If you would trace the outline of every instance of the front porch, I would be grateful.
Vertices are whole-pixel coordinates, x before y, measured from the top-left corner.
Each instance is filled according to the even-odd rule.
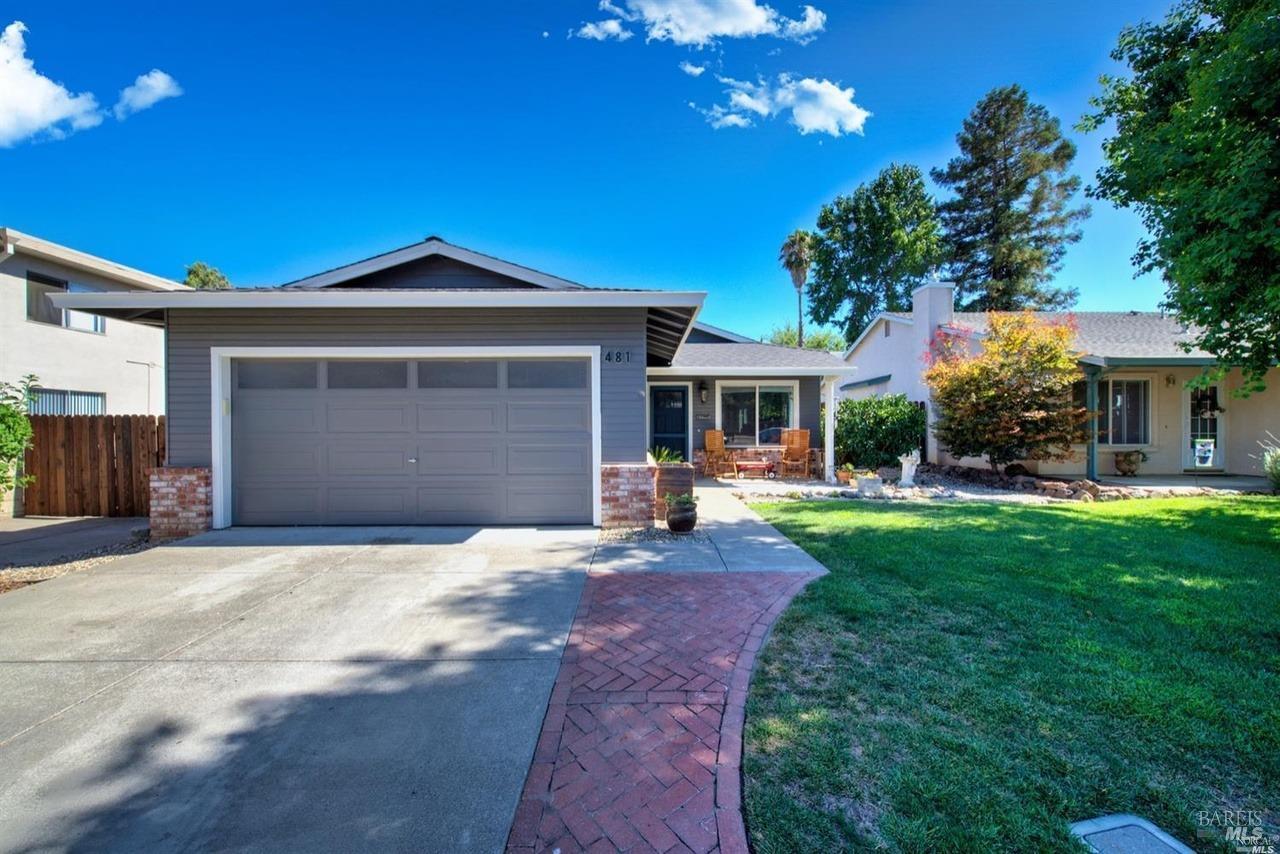
[[[1266,477],[1246,475],[1185,473],[1172,475],[1140,475],[1132,477],[1124,477],[1103,475],[1096,480],[1100,485],[1139,489],[1144,489],[1201,494],[1207,490],[1224,494],[1245,494],[1271,491],[1271,484]]]

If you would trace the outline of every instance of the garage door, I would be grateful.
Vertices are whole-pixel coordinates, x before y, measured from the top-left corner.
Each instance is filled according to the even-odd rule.
[[[243,525],[344,524],[501,524],[592,523],[593,491],[590,362],[586,359],[468,360],[271,360],[233,361],[232,390],[232,523]]]

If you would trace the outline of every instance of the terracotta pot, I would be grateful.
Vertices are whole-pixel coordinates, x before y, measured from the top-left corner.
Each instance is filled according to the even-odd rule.
[[[695,528],[697,520],[697,509],[695,505],[677,505],[668,507],[666,518],[668,529],[674,533],[689,533]]]
[[[1114,464],[1117,474],[1123,476],[1136,476],[1141,462],[1141,455],[1137,452],[1116,452],[1114,455]]]
[[[847,484],[851,482],[852,472],[845,470],[836,470],[836,478],[838,483]]]

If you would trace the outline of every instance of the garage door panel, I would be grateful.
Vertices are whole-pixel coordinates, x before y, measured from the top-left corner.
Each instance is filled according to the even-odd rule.
[[[242,399],[238,402],[245,411],[238,421],[240,428],[252,434],[293,433],[317,433],[321,431],[321,409],[316,401],[292,402],[260,397],[258,401]]]
[[[236,488],[236,521],[242,524],[281,524],[304,523],[321,516],[323,489],[318,485],[301,486],[297,485],[274,485],[246,486]]]
[[[580,443],[574,444],[512,444],[507,447],[507,475],[559,475],[588,474],[590,467],[590,451]]]
[[[371,446],[331,446],[328,450],[328,475],[335,476],[368,477],[373,476],[395,476],[406,477],[413,473],[415,467],[409,461],[411,454],[406,448],[369,445]]]
[[[380,485],[356,486],[329,487],[326,491],[327,521],[333,524],[410,522],[413,517],[413,488],[407,485],[400,488],[389,488]]]
[[[547,399],[512,402],[507,404],[507,431],[512,432],[528,432],[578,430],[589,433],[591,428],[589,401],[578,401],[559,399]]]
[[[506,378],[513,360],[495,360],[483,374],[493,387],[420,387],[421,370],[410,370],[406,389],[372,386],[328,388],[332,363],[316,362],[316,385],[284,389],[232,388],[232,455],[233,523],[269,525],[338,524],[542,524],[591,522],[593,511],[593,440],[590,388],[551,385],[562,374],[572,380],[582,371],[543,365],[526,370],[525,383],[547,382],[547,386],[508,388]],[[427,371],[431,382],[477,382],[470,372]]]
[[[568,487],[547,486],[532,480],[524,484],[507,484],[507,517],[516,522],[551,524],[580,522],[591,517],[591,490]]]
[[[452,481],[438,480],[429,485],[419,487],[417,492],[418,510],[418,521],[423,524],[488,524],[502,522],[505,516],[505,498],[503,485],[498,478],[487,480],[461,479]]]
[[[423,433],[440,432],[497,432],[503,429],[501,404],[496,402],[466,402],[442,400],[428,404],[419,404],[417,410],[417,429]]]
[[[252,441],[241,443],[233,470],[237,483],[272,482],[282,478],[318,478],[322,476],[320,446],[313,444],[284,444],[274,440],[256,443]]]
[[[424,476],[441,475],[498,475],[502,473],[503,443],[495,439],[479,441],[465,436],[443,436],[434,438],[430,444],[419,447],[417,473]]]
[[[328,433],[407,433],[413,430],[409,404],[405,402],[400,404],[352,403],[330,403],[327,408],[327,421],[326,425]]]

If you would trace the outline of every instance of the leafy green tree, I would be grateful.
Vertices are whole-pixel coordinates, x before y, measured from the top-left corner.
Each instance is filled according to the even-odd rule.
[[[24,458],[26,449],[30,446],[33,433],[28,414],[32,391],[37,386],[37,377],[28,374],[18,385],[0,381],[0,498],[17,487],[26,486],[34,479],[30,476],[19,476],[16,471]]]
[[[814,237],[811,233],[802,229],[796,229],[788,236],[780,248],[779,261],[782,267],[788,271],[797,294],[798,307],[797,322],[797,346],[804,347],[803,319],[804,315],[804,291],[812,261]]]
[[[816,323],[838,323],[847,341],[851,343],[880,310],[909,310],[912,291],[942,259],[941,229],[919,168],[910,165],[890,164],[871,181],[823,206],[817,220],[818,231],[814,254],[814,278],[810,286],[811,316]]]
[[[988,334],[979,353],[971,354],[965,341],[939,336],[931,352],[931,362],[924,375],[937,415],[933,428],[940,443],[953,457],[986,456],[993,471],[1017,460],[1051,460],[1069,457],[1073,443],[1084,440],[1083,427],[1089,413],[1073,403],[1072,386],[1082,376],[1072,349],[1075,331],[1072,324],[1042,322],[1029,312],[990,314]]]
[[[1132,69],[1130,77],[1102,77],[1102,93],[1091,101],[1097,111],[1081,120],[1081,128],[1095,130],[1114,119],[1114,135],[1103,143],[1106,160],[1090,193],[1138,212],[1151,236],[1139,243],[1134,260],[1142,271],[1161,271],[1167,284],[1165,305],[1196,330],[1196,345],[1219,358],[1218,376],[1235,366],[1244,374],[1243,395],[1263,389],[1265,372],[1280,360],[1280,5],[1274,0],[1186,0],[1175,7],[1162,24],[1144,23],[1124,29],[1112,57]]]
[[[219,270],[201,261],[197,261],[187,267],[184,284],[197,289],[223,290],[231,288],[231,284],[225,275]]]
[[[836,461],[841,465],[849,463],[863,470],[899,464],[898,458],[920,447],[925,434],[927,418],[924,409],[909,401],[905,395],[899,394],[841,401],[836,411],[835,446]]]
[[[1025,309],[1061,309],[1074,304],[1078,294],[1074,289],[1056,289],[1047,285],[1059,267],[1067,247],[1083,236],[1076,224],[1088,216],[1088,206],[1069,207],[1082,181],[1069,173],[1077,148],[1062,136],[1060,124],[1043,106],[1031,103],[1026,92],[1017,84],[992,90],[977,103],[956,137],[961,154],[930,174],[937,183],[955,193],[938,207],[946,234],[949,276],[957,283],[957,303],[969,311],[1003,311]]]
[[[837,352],[844,350],[847,345],[842,334],[838,331],[826,328],[819,327],[810,331],[803,343],[803,349]],[[795,325],[786,324],[779,327],[775,327],[765,339],[765,343],[789,347],[801,347]]]

